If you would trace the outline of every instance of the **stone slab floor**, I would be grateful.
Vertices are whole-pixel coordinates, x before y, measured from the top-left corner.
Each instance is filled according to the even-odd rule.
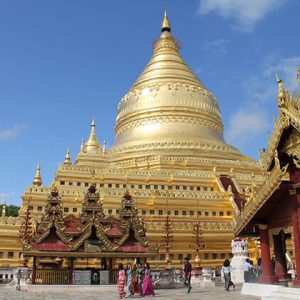
[[[95,288],[95,287],[90,288],[86,286],[80,287],[60,287],[50,286],[44,287],[42,286],[38,287],[34,286],[35,290],[23,291],[17,291],[12,287],[8,287],[0,286],[0,300],[15,300],[19,299],[38,300],[86,300],[110,300],[119,299],[116,287],[114,286],[103,286]],[[156,295],[154,298],[150,296],[143,298],[145,299],[166,300],[168,299],[177,300],[233,300],[237,299],[242,300],[258,300],[261,298],[250,296],[244,296],[240,294],[241,288],[239,287],[229,292],[225,291],[223,287],[219,286],[215,288],[202,288],[194,287],[189,295],[185,289],[156,290]],[[134,296],[126,299],[142,299],[138,296]]]

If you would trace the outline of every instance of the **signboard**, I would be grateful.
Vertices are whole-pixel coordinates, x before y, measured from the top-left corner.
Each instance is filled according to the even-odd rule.
[[[100,285],[108,285],[109,283],[109,271],[107,270],[101,270],[100,273]]]
[[[78,285],[90,285],[91,283],[91,270],[74,270],[73,273],[73,284]]]
[[[73,284],[77,285],[81,285],[82,283],[81,277],[82,279],[81,271],[79,270],[74,270],[73,273]]]

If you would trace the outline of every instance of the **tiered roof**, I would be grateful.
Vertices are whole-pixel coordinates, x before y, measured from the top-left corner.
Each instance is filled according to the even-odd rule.
[[[283,197],[281,193],[287,193],[288,190],[292,188],[294,183],[290,178],[290,174],[293,169],[300,168],[300,93],[292,95],[289,91],[285,89],[284,85],[281,79],[276,76],[278,87],[278,95],[277,100],[279,111],[278,119],[275,122],[273,131],[269,139],[267,147],[260,153],[260,164],[264,174],[264,180],[261,185],[252,189],[245,198],[245,206],[242,212],[235,217],[235,231],[237,235],[243,231],[247,232],[247,226],[255,224],[254,219],[262,219],[262,208],[266,211],[270,206]],[[298,80],[300,77],[300,67],[298,70]]]
[[[102,204],[95,184],[91,184],[84,196],[81,216],[77,217],[73,215],[64,216],[62,201],[57,188],[54,184],[48,198],[45,213],[39,223],[37,224],[35,233],[31,237],[32,242],[26,250],[27,254],[40,252],[40,254],[44,252],[65,252],[72,253],[77,252],[84,253],[99,253],[99,257],[103,253],[119,252],[140,253],[148,253],[150,251],[143,221],[139,216],[132,197],[127,190],[122,200],[118,218],[110,216],[106,217],[102,208]]]

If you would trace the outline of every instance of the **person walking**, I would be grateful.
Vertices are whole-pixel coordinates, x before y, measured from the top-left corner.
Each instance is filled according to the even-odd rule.
[[[221,272],[222,273],[225,280],[225,290],[229,292],[230,286],[234,286],[232,287],[235,288],[235,284],[231,281],[231,268],[229,259],[225,259],[222,267]]]
[[[139,270],[137,265],[136,262],[133,266],[132,271],[133,269],[133,290],[135,294],[139,294],[140,292],[138,288],[138,274]]]
[[[127,264],[127,272],[126,270],[127,276],[127,285],[128,291],[130,296],[133,296],[135,293],[133,289],[133,270],[131,264]]]
[[[138,288],[141,296],[143,297],[143,283],[144,275],[144,271],[140,263],[137,264],[138,274]]]
[[[188,288],[188,292],[189,294],[192,288],[191,283],[191,278],[192,266],[190,262],[189,261],[189,257],[185,257],[184,262],[184,279],[185,279],[184,283],[187,287]]]
[[[152,283],[152,276],[150,267],[149,263],[146,263],[144,268],[144,272],[143,289],[143,296],[149,296],[147,295],[155,296],[155,295]]]
[[[126,277],[124,268],[122,263],[119,264],[118,283],[118,290],[120,299],[124,298],[126,297],[126,293],[124,289],[125,285]]]
[[[243,267],[244,271],[244,280],[247,284],[249,282],[250,278],[250,271],[251,267],[249,258],[247,258],[245,262]]]
[[[254,265],[252,260],[250,260],[250,263],[249,261],[251,267],[249,271],[249,282],[254,283],[258,282],[257,281],[258,276],[256,268]]]

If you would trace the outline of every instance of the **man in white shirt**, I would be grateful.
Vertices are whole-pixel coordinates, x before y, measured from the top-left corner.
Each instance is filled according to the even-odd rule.
[[[244,280],[245,282],[249,282],[250,280],[250,272],[252,267],[250,263],[250,260],[247,258],[244,264],[244,268],[243,266],[244,272]]]

